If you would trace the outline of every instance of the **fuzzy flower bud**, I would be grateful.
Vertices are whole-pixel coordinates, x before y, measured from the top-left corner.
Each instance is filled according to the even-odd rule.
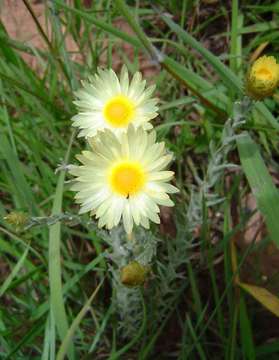
[[[5,219],[8,224],[15,226],[16,230],[20,229],[21,228],[27,224],[28,220],[28,218],[24,213],[20,212],[13,211],[3,218]]]
[[[252,65],[248,72],[246,83],[246,89],[247,95],[256,100],[260,100],[264,98],[272,95],[279,84],[279,65],[276,60],[273,56],[262,56],[255,61]]]
[[[122,284],[129,287],[133,287],[143,285],[145,281],[147,275],[149,271],[149,267],[148,266],[144,266],[139,263],[136,261],[132,261],[127,265],[122,268],[120,272],[120,279]]]

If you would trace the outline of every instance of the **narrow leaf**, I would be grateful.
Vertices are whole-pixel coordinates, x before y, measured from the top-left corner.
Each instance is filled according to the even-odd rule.
[[[68,329],[68,323],[64,304],[62,288],[62,282],[61,259],[60,251],[61,229],[61,223],[57,222],[56,224],[50,226],[49,235],[49,270],[50,292],[50,300],[51,310],[53,313],[54,320],[61,340],[63,340],[67,333]],[[51,215],[61,214],[65,174],[65,171],[61,171],[56,188],[53,206]],[[76,133],[73,131],[65,158],[65,163],[69,162],[68,161],[71,147]],[[73,351],[73,346],[70,346],[69,353],[70,360],[74,358]]]
[[[75,332],[77,329],[81,321],[88,310],[89,310],[91,302],[92,302],[99,290],[103,282],[101,282],[94,291],[83,307],[74,320],[65,337],[61,345],[57,355],[57,360],[63,360],[68,350]]]
[[[249,135],[248,133],[244,133],[244,136],[238,138],[237,143],[242,166],[253,194],[256,199],[258,207],[265,219],[268,230],[272,240],[273,240],[278,247],[279,245],[279,193],[273,182],[262,158],[258,147]]]
[[[243,351],[246,356],[248,360],[252,360],[256,359],[255,349],[254,346],[252,328],[250,320],[245,301],[243,294],[241,294],[240,301],[240,314],[239,318],[240,322],[240,329],[241,339],[243,347]]]
[[[25,250],[21,257],[17,263],[14,267],[12,271],[9,275],[5,280],[0,289],[0,297],[3,295],[10,285],[13,279],[15,278],[22,267],[29,251],[29,245]]]
[[[279,299],[274,295],[264,288],[258,286],[252,285],[246,283],[240,282],[239,285],[242,289],[249,293],[252,296],[266,308],[271,312],[278,317],[279,317]]]
[[[52,0],[58,5],[65,10],[70,12],[78,16],[79,16],[86,21],[105,31],[106,31],[111,34],[118,38],[119,38],[136,47],[141,47],[141,44],[136,37],[130,35],[122,31],[117,29],[115,26],[111,25],[104,21],[97,19],[91,14],[87,13],[88,12],[78,10],[65,4],[65,3],[60,0]]]

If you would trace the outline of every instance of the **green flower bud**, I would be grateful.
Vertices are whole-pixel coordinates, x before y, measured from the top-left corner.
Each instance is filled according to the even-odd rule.
[[[139,286],[143,285],[146,279],[146,277],[150,269],[148,266],[141,265],[141,264],[136,261],[132,261],[127,265],[123,267],[120,271],[120,279],[122,284],[126,286],[131,287]]]
[[[21,228],[27,224],[28,220],[28,219],[27,215],[21,212],[18,212],[14,211],[5,216],[4,219],[9,224],[15,226],[16,230],[20,229]]]

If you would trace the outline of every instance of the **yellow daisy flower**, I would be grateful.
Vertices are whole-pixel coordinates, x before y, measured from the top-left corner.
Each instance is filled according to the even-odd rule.
[[[77,191],[76,201],[81,204],[80,213],[91,212],[98,220],[99,227],[105,226],[110,229],[118,225],[122,217],[126,233],[132,233],[133,223],[149,228],[149,220],[160,224],[158,205],[170,206],[174,205],[167,193],[175,193],[179,190],[167,182],[173,178],[174,172],[164,170],[172,159],[172,155],[166,152],[164,142],[156,143],[156,136],[155,131],[148,133],[141,128],[136,128],[129,126],[127,132],[117,136],[111,130],[106,130],[97,137],[88,139],[93,151],[84,151],[78,157],[83,166],[72,166],[70,173],[76,177],[72,190]]]
[[[264,98],[273,94],[275,90],[278,86],[279,80],[279,65],[276,60],[273,56],[262,56],[255,61],[251,67],[248,73],[246,84],[247,94],[251,97],[256,100],[260,100]]]
[[[118,134],[127,131],[129,124],[133,124],[136,128],[141,126],[146,130],[153,128],[149,121],[157,116],[158,107],[156,105],[158,100],[151,97],[155,89],[155,85],[146,88],[146,81],[142,79],[142,74],[136,71],[130,83],[127,68],[123,66],[119,80],[113,69],[105,70],[98,69],[97,73],[86,81],[82,82],[83,88],[75,93],[77,100],[74,102],[80,112],[73,117],[73,126],[77,127],[81,129],[79,136],[92,137],[96,135],[98,131],[109,129]]]

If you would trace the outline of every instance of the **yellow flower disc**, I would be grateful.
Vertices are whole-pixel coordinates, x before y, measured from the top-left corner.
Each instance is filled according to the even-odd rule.
[[[114,97],[107,102],[104,107],[104,116],[107,122],[114,127],[122,127],[127,126],[133,117],[134,115],[134,105],[131,101],[131,100],[126,97],[122,95],[119,95]]]
[[[264,68],[260,68],[256,73],[256,77],[260,80],[264,81],[268,81],[272,80],[272,74],[269,70],[269,69]]]
[[[136,162],[127,161],[123,161],[113,166],[110,172],[109,177],[109,182],[113,191],[118,194],[126,196],[133,195],[139,192],[143,187],[145,183],[145,174],[143,170],[141,165]]]
[[[254,99],[259,100],[272,95],[277,87],[279,82],[279,65],[276,60],[273,56],[262,56],[254,62],[248,73],[246,84],[246,90],[248,95]]]

